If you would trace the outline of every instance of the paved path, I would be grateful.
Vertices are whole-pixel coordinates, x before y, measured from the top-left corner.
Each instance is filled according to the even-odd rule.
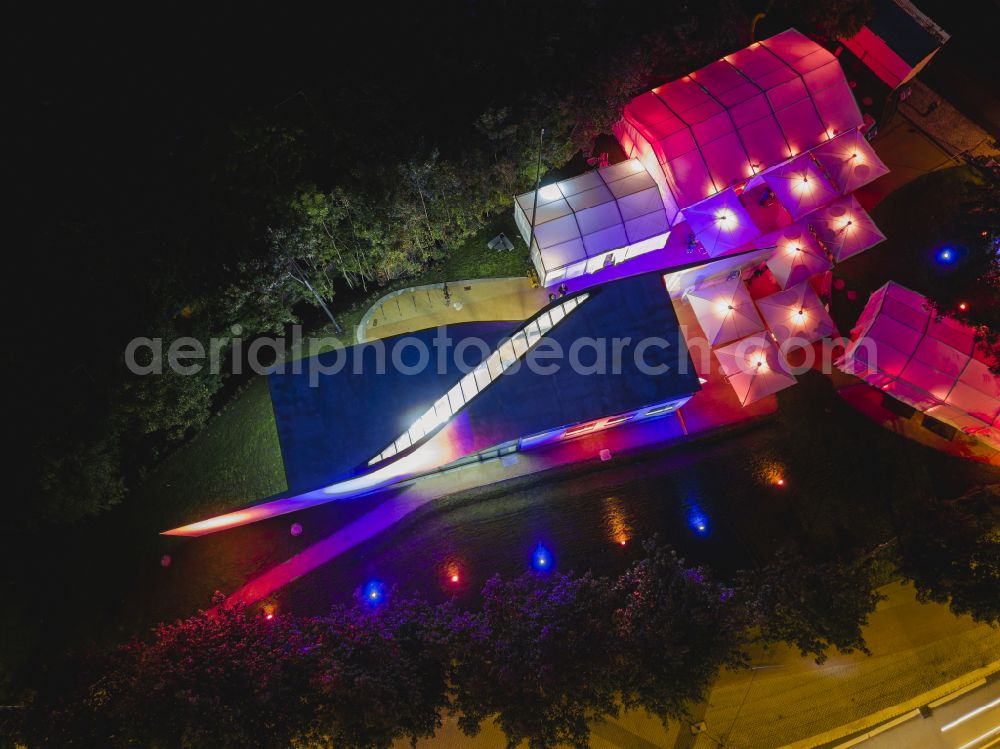
[[[397,290],[376,301],[358,324],[357,342],[383,338],[438,326],[463,322],[508,320],[521,321],[531,316],[548,303],[548,291],[533,287],[525,276],[516,278],[484,279],[448,282],[448,305],[444,293],[444,284],[434,284]]]

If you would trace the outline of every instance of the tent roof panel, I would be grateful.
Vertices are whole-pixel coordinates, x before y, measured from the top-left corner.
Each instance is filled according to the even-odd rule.
[[[907,365],[899,376],[904,382],[929,394],[939,401],[943,401],[950,391],[955,381],[954,377],[912,357]]]
[[[854,130],[822,144],[812,152],[842,194],[851,192],[881,176],[889,171],[862,134]]]
[[[809,154],[803,154],[784,165],[768,172],[764,176],[764,180],[793,219],[799,219],[805,214],[829,202],[840,195],[829,182],[813,161]]]
[[[556,184],[563,196],[567,198],[583,193],[596,188],[605,188],[605,182],[597,171],[589,171],[579,175],[562,181]]]
[[[621,223],[615,223],[604,228],[591,231],[583,234],[583,241],[588,257],[593,257],[611,251],[625,247],[630,244],[625,228]]]
[[[995,399],[1000,400],[1000,378],[990,371],[988,364],[977,359],[973,358],[960,377],[960,382]]]
[[[796,380],[789,371],[786,363],[772,340],[759,333],[743,339],[714,351],[722,369],[741,404],[746,405],[795,384]]]
[[[914,360],[931,367],[947,375],[953,383],[958,378],[969,361],[969,355],[961,352],[940,341],[925,334],[914,353]]]
[[[777,70],[788,70],[787,65],[764,48],[760,42],[756,42],[747,47],[727,55],[724,59],[731,64],[750,80],[758,82],[763,78]]]
[[[763,330],[764,326],[746,287],[739,277],[693,290],[686,295],[697,319],[707,337],[713,345],[723,344]]]
[[[777,57],[789,64],[793,65],[818,53],[822,55],[827,59],[833,59],[832,54],[825,50],[807,37],[794,29],[789,29],[767,39],[761,40],[760,44]]]
[[[709,111],[717,111],[722,108],[689,76],[685,76],[653,89],[654,94],[662,100],[670,110],[687,123],[695,122],[699,120],[698,110],[705,108]]]
[[[614,198],[620,201],[630,195],[657,191],[656,183],[638,160],[631,160],[623,163],[629,164],[629,174],[614,181],[609,182],[607,186]]]
[[[664,120],[677,120],[674,115],[657,95],[651,92],[646,92],[631,100],[625,107],[625,112],[637,122],[641,123],[645,126],[650,127]]]
[[[576,212],[575,217],[581,234],[585,237],[589,234],[606,229],[611,226],[621,226],[622,218],[615,202],[609,201],[587,209]]]
[[[728,93],[735,90],[746,88],[748,84],[746,79],[729,63],[723,59],[710,64],[690,75],[693,80],[708,91],[712,96],[720,99]]]
[[[812,234],[799,222],[761,238],[757,243],[761,246],[775,245],[775,250],[766,263],[781,287],[788,288],[830,268],[831,264],[825,252],[819,246]]]
[[[606,185],[602,182],[598,186],[567,196],[566,201],[570,208],[575,212],[583,211],[598,206],[614,202],[614,197]]]
[[[618,207],[622,219],[626,222],[637,217],[652,214],[663,216],[665,224],[665,215],[663,211],[658,191],[655,186],[644,190],[624,195],[618,199]]]
[[[836,333],[836,327],[815,291],[804,282],[793,287],[757,300],[758,309],[770,329],[780,344],[794,338],[801,342],[812,342]]]
[[[928,326],[927,336],[939,340],[951,347],[962,352],[967,356],[971,356],[975,347],[975,335],[971,329],[952,318],[945,317],[938,320],[931,316]]]

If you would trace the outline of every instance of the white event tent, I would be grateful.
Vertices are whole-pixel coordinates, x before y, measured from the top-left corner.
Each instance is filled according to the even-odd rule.
[[[844,371],[856,375],[900,400],[1000,449],[1000,377],[990,372],[990,361],[976,344],[973,329],[947,317],[938,319],[923,296],[891,281],[872,294],[852,333],[852,341],[835,364]]]
[[[687,298],[699,323],[712,346],[723,344],[762,331],[764,326],[747,289],[741,278],[737,276],[729,280],[692,290],[687,294]]]
[[[755,244],[763,247],[772,246],[776,249],[767,261],[767,265],[778,284],[783,288],[793,286],[829,269],[831,265],[828,255],[808,229],[805,222],[800,221],[789,225],[764,237]]]
[[[772,340],[764,334],[757,334],[715,350],[715,354],[722,370],[740,402],[744,406],[795,384],[796,380],[789,371],[786,363]]]
[[[837,137],[815,148],[811,153],[841,194],[847,194],[887,173],[889,169],[879,158],[863,134],[855,130]]]
[[[814,290],[807,281],[757,300],[757,306],[765,322],[780,345],[794,338],[800,343],[813,342],[836,333],[836,326]]]
[[[591,273],[624,260],[664,246],[670,229],[656,183],[638,160],[629,160],[539,188],[537,202],[537,218],[534,225],[531,255],[539,274],[541,285],[546,286],[587,273]],[[532,213],[536,198],[533,191],[518,196],[515,201],[515,221],[526,243],[532,235]]]
[[[691,231],[710,257],[714,257],[736,248],[756,238],[760,233],[740,199],[733,190],[727,190],[684,210],[684,217]]]
[[[808,215],[805,219],[808,225],[816,232],[816,236],[824,243],[836,262],[841,262],[885,240],[885,236],[878,228],[867,212],[861,207],[852,194],[839,199]]]
[[[797,219],[838,197],[840,193],[830,183],[808,153],[796,158],[764,175],[764,179],[779,201],[793,219]]]

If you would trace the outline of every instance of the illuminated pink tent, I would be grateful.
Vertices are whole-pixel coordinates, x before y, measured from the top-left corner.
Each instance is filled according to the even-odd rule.
[[[972,329],[950,318],[937,319],[923,296],[891,281],[872,294],[852,333],[852,340],[837,363],[838,367],[884,390],[894,397],[959,429],[976,436],[1000,449],[1000,378],[990,372],[989,362],[976,345]]]
[[[780,345],[794,338],[801,345],[836,334],[836,327],[821,301],[807,281],[788,289],[757,300],[757,305],[761,315]]]
[[[796,380],[789,371],[786,363],[772,340],[764,334],[757,334],[715,350],[715,354],[722,370],[740,402],[744,406],[795,384]]]
[[[659,185],[671,223],[678,211],[779,164],[863,123],[861,115],[837,59],[828,51],[795,30],[791,29],[731,54],[687,76],[640,95],[625,107],[622,119],[615,125],[615,133],[627,155],[641,159]]]
[[[745,285],[738,276],[732,279],[690,291],[687,296],[696,317],[711,345],[719,345],[763,330],[764,326]]]
[[[628,160],[543,187],[539,191],[531,254],[542,284],[548,285],[586,273],[590,273],[646,252],[663,247],[670,230],[657,186],[642,164],[636,160]],[[526,243],[532,235],[531,224],[535,198],[533,191],[517,197],[515,201],[515,221]]]
[[[804,154],[765,174],[764,179],[782,205],[795,220],[808,213],[840,196],[839,192],[829,182],[808,154]]]
[[[883,241],[886,237],[878,228],[867,212],[859,204],[852,194],[838,200],[808,215],[804,219],[813,229],[837,262],[841,262]]]
[[[805,222],[800,221],[783,228],[764,237],[756,243],[760,246],[773,245],[776,249],[766,263],[775,279],[782,288],[787,288],[802,282],[817,274],[827,270],[832,266],[829,258],[808,229]]]
[[[759,237],[760,230],[753,222],[739,198],[733,191],[729,190],[685,209],[684,216],[691,231],[709,255],[715,257]]]
[[[862,133],[852,131],[836,138],[814,149],[811,153],[840,193],[847,194],[887,173],[889,169],[879,158]]]

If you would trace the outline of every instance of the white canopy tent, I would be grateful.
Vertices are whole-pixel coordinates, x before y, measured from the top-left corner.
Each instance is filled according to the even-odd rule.
[[[592,273],[608,266],[664,246],[670,228],[657,186],[640,161],[633,159],[542,187],[538,192],[537,209],[531,255],[542,285],[546,286],[587,273]],[[532,213],[536,198],[533,191],[519,196],[515,199],[515,221],[526,243],[532,235]]]
[[[836,326],[817,295],[807,281],[785,290],[757,300],[757,305],[760,313],[780,345],[794,339],[801,344],[816,341],[836,333]]]
[[[764,179],[779,201],[793,219],[797,219],[838,197],[840,193],[830,183],[808,153],[806,153],[771,171],[765,173]]]
[[[847,194],[887,173],[889,169],[879,158],[863,134],[855,130],[839,136],[815,148],[811,153],[841,194]]]
[[[796,380],[789,371],[786,363],[772,340],[764,334],[757,334],[715,350],[716,356],[722,370],[740,402],[744,406],[795,384]]]
[[[693,234],[712,258],[754,240],[760,233],[740,199],[733,190],[727,190],[684,210],[683,214]]]
[[[867,212],[861,207],[852,194],[839,199],[805,217],[805,221],[816,232],[816,236],[824,243],[836,262],[841,262],[885,240],[885,236],[878,228]]]
[[[690,291],[687,296],[696,317],[711,345],[720,345],[764,330],[764,325],[741,278],[737,276],[729,280]]]
[[[1000,449],[1000,377],[990,372],[990,361],[976,345],[974,330],[948,317],[938,319],[923,296],[891,281],[873,293],[852,332],[852,341],[836,364],[843,371],[856,375],[900,400]]]
[[[774,246],[775,250],[768,260],[767,265],[778,284],[784,289],[793,286],[829,269],[832,265],[826,252],[818,243],[807,227],[806,223],[801,221],[789,225],[762,238],[758,243],[762,246]]]

